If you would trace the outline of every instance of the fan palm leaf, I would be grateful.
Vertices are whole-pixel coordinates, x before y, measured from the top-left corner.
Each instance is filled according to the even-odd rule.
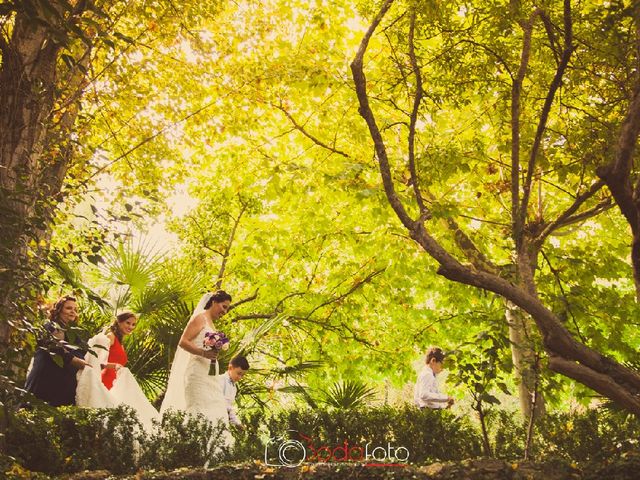
[[[153,399],[159,394],[166,385],[168,374],[166,367],[163,347],[157,343],[154,339],[145,335],[139,335],[133,334],[126,338],[126,348],[129,360],[127,366],[135,376],[141,388],[148,397]]]
[[[310,371],[323,367],[325,364],[325,362],[318,360],[311,360],[309,361],[303,361],[299,363],[292,365],[287,365],[284,367],[274,369],[273,372],[275,374],[282,377],[295,377],[307,374]]]
[[[140,241],[138,245],[134,245],[133,241],[129,239],[109,248],[104,256],[105,264],[103,271],[104,277],[114,282],[112,283],[129,286],[133,290],[142,290],[148,286],[162,267],[162,255],[154,251],[150,244],[144,241]]]
[[[374,389],[361,382],[354,380],[348,380],[341,382],[335,382],[328,390],[324,392],[322,402],[337,409],[351,409],[364,406],[368,400],[374,397],[375,393]]]
[[[166,307],[179,302],[183,296],[183,292],[161,281],[157,281],[143,289],[136,296],[131,299],[130,304],[133,309],[141,315],[146,315],[160,311]]]

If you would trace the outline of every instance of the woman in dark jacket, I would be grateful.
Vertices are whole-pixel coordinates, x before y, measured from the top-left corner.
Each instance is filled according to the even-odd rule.
[[[76,392],[76,372],[87,365],[83,358],[86,351],[75,348],[68,343],[68,328],[77,321],[78,315],[76,299],[70,296],[65,296],[56,302],[50,314],[50,320],[45,326],[45,332],[38,341],[38,345],[33,360],[32,367],[27,376],[25,389],[38,398],[53,406],[74,405]]]

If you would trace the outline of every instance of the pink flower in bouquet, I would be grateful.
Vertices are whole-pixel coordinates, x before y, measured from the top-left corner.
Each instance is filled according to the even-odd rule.
[[[223,332],[217,331],[215,332],[205,332],[205,338],[204,336],[203,346],[205,349],[226,350],[229,348],[229,344],[230,340]]]

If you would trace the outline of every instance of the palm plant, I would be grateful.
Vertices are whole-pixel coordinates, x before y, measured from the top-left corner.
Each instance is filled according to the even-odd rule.
[[[147,336],[147,332],[136,332],[128,337],[127,341],[128,367],[135,375],[142,390],[148,398],[156,398],[166,385],[168,374],[162,345],[158,343],[156,339],[150,336]]]
[[[300,382],[301,378],[311,371],[323,366],[325,362],[312,360],[266,369],[251,369],[251,375],[243,380],[238,396],[245,399],[250,398],[254,405],[264,408],[269,404],[264,400],[267,396],[272,397],[277,392],[298,395],[314,408],[317,405],[304,386]],[[223,351],[219,359],[220,365],[226,365],[229,360],[237,355],[249,357],[255,356],[260,353],[260,348],[264,347],[265,339],[276,328],[289,318],[286,314],[280,314],[266,319],[237,339],[231,338],[230,347],[227,351]]]
[[[322,402],[337,409],[352,409],[364,406],[368,400],[374,397],[375,393],[374,389],[357,380],[347,380],[340,382],[336,382],[327,390],[323,392]]]

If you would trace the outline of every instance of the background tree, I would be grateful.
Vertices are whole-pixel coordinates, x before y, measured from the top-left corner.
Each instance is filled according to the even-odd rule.
[[[535,323],[551,369],[584,384],[639,414],[640,375],[590,347],[590,341],[573,331],[545,299],[544,285],[538,282],[539,256],[552,235],[600,214],[611,202],[600,192],[605,183],[592,175],[598,163],[616,164],[628,180],[631,161],[638,131],[637,73],[633,73],[637,29],[634,11],[621,3],[612,11],[585,4],[573,8],[569,1],[541,6],[518,4],[476,7],[415,3],[393,5],[393,0],[384,2],[364,37],[351,67],[361,111],[371,134],[387,200],[410,235],[438,264],[438,273],[449,279],[495,292],[527,312]],[[397,92],[383,93],[388,84],[383,67],[368,65],[376,79],[365,80],[364,54],[372,47],[373,36],[387,15],[393,16],[393,27],[385,27],[385,37],[399,50],[389,63],[377,57],[375,63],[395,69]],[[464,113],[471,114],[478,126],[472,129],[474,148],[467,153],[463,148],[466,137],[455,131],[445,140],[431,137],[428,126]],[[490,175],[500,176],[504,186],[488,199],[465,172],[486,167]],[[471,80],[459,97],[431,97],[431,87],[437,92],[443,83],[461,89],[460,79]],[[458,185],[454,196],[437,198],[432,192],[443,180]],[[484,126],[495,138],[504,139],[507,147],[502,155],[500,144],[481,145]],[[604,122],[593,125],[599,103],[610,107]],[[584,93],[592,81],[603,86],[597,99]],[[512,273],[501,268],[506,251],[514,259]],[[590,30],[596,18],[608,26],[597,33]],[[521,45],[519,58],[513,55],[512,42],[518,39]],[[600,41],[598,49],[587,39],[591,33]],[[431,50],[429,38],[445,39]],[[611,82],[602,79],[602,72],[615,73]],[[435,76],[450,67],[454,75]],[[612,130],[617,132],[613,145],[609,138]],[[626,51],[625,60],[612,52]],[[446,142],[459,146],[452,153]],[[484,103],[485,111],[473,111]],[[502,253],[491,247],[494,240]],[[433,168],[443,177],[434,178]],[[490,101],[499,107],[487,108]],[[406,183],[398,181],[405,174]]]

